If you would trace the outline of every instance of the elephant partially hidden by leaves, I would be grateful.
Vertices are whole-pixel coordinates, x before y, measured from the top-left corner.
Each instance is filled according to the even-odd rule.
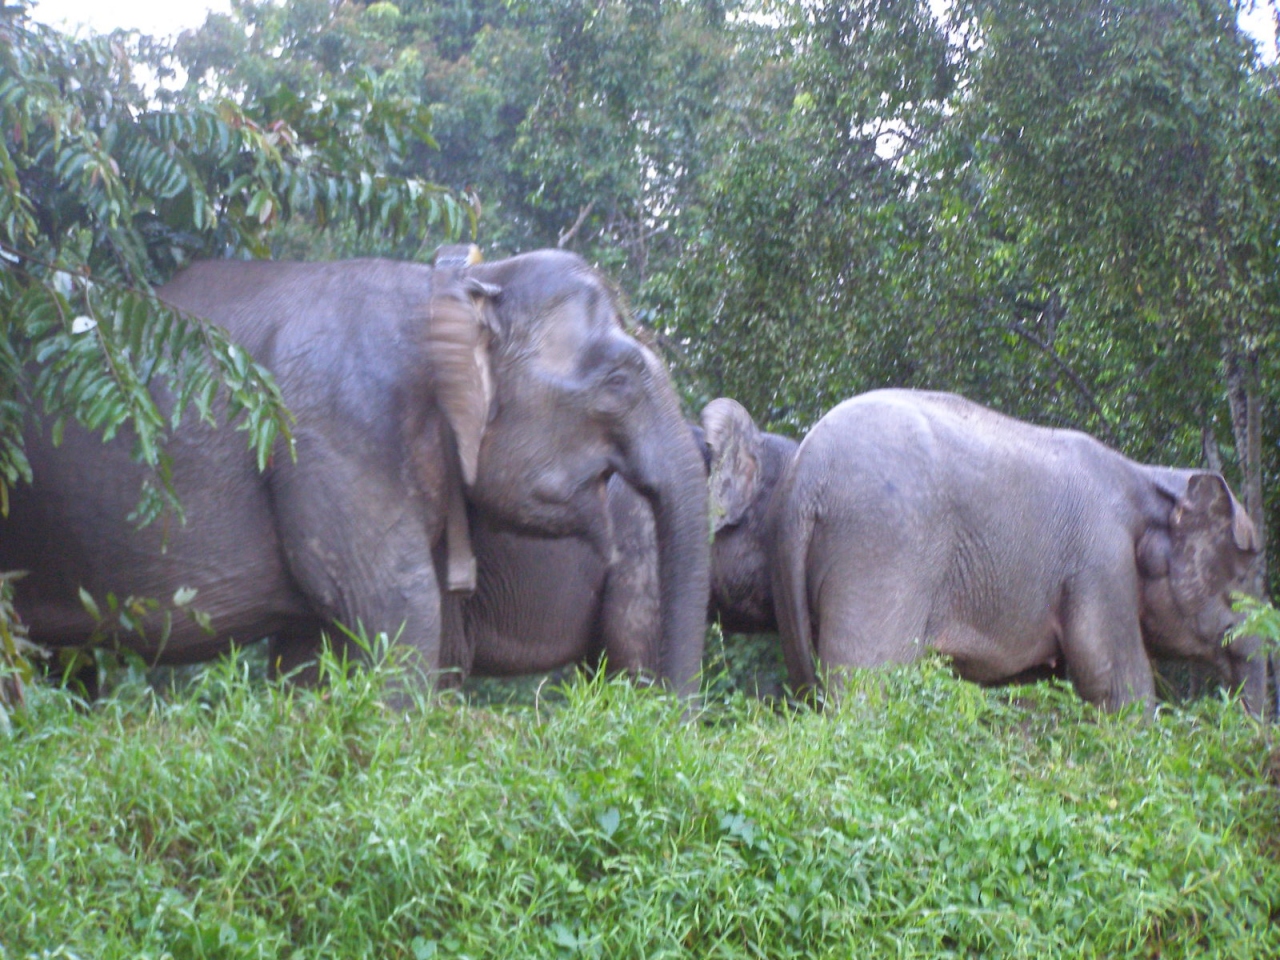
[[[481,521],[473,527],[478,573],[477,590],[463,607],[467,647],[456,666],[465,674],[501,676],[549,671],[572,663],[593,663],[603,655],[610,670],[651,677],[660,675],[661,632],[656,529],[650,504],[617,475],[608,484],[609,537],[602,543],[585,537],[548,539],[524,534]],[[767,526],[769,499],[797,444],[784,437],[760,433],[745,410],[733,400],[719,399],[708,404],[692,434],[702,447],[709,476],[713,520],[712,585],[708,614],[719,616],[727,629],[752,632],[772,630],[773,614],[768,599]]]
[[[0,570],[29,570],[17,591],[17,609],[40,644],[79,643],[94,628],[77,592],[166,598],[185,587],[197,590],[193,604],[212,619],[212,634],[182,619],[160,645],[158,628],[128,641],[145,657],[171,663],[205,659],[238,642],[273,635],[272,661],[285,670],[314,657],[321,630],[333,622],[398,636],[427,674],[458,661],[459,596],[475,584],[467,515],[484,530],[514,529],[546,536],[577,536],[604,549],[610,538],[605,483],[616,472],[644,499],[655,527],[658,628],[650,663],[654,675],[686,693],[694,689],[702,651],[709,570],[704,466],[665,370],[652,353],[624,331],[613,290],[580,258],[557,250],[453,269],[378,260],[321,263],[211,262],[194,265],[158,291],[162,300],[225,326],[234,340],[272,371],[296,420],[296,462],[281,450],[261,473],[240,432],[185,422],[170,441],[174,487],[186,511],[185,525],[158,523],[137,532],[126,518],[137,502],[143,471],[130,457],[131,438],[122,435],[107,443],[73,425],[57,447],[36,422],[24,434],[35,482],[15,492],[8,519],[0,522]]]
[[[1231,595],[1254,587],[1260,544],[1255,528],[1219,474],[1137,464],[1083,433],[1031,426],[950,394],[883,389],[847,400],[825,415],[802,442],[777,491],[772,592],[792,684],[812,687],[822,672],[915,660],[929,647],[950,657],[960,675],[987,684],[1061,662],[1081,697],[1110,709],[1154,698],[1150,655],[1199,659],[1217,665],[1254,711],[1264,710],[1266,671],[1256,638],[1241,638],[1223,647],[1224,633],[1236,622]]]

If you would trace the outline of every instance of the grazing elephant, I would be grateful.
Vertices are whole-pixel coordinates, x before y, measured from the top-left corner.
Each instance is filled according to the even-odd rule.
[[[132,642],[139,653],[162,662],[186,662],[215,656],[231,641],[273,635],[272,661],[284,671],[315,656],[320,630],[332,621],[396,635],[428,672],[457,659],[457,594],[475,585],[467,515],[483,530],[509,528],[551,536],[580,536],[604,549],[610,537],[605,482],[616,472],[642,496],[652,513],[656,541],[660,631],[653,672],[683,692],[693,689],[700,664],[709,569],[704,466],[665,370],[653,354],[624,331],[615,294],[581,258],[562,251],[544,251],[457,269],[375,260],[324,263],[210,262],[192,266],[158,292],[166,302],[226,326],[232,338],[272,371],[296,420],[296,463],[280,451],[260,474],[240,432],[186,422],[170,441],[174,485],[187,513],[185,526],[157,524],[136,532],[126,518],[137,499],[143,470],[130,459],[128,437],[107,442],[73,427],[57,448],[34,426],[25,434],[35,482],[15,492],[9,519],[0,522],[0,569],[29,569],[18,590],[18,609],[36,641],[56,646],[81,642],[92,627],[76,591],[167,598],[182,586],[199,590],[193,605],[212,616],[213,634],[179,619],[162,650],[153,632]]]
[[[1229,595],[1252,584],[1260,544],[1255,528],[1219,474],[1137,464],[1083,433],[1031,426],[950,394],[883,389],[847,400],[825,415],[805,438],[780,486],[773,590],[789,673],[798,688],[817,683],[814,656],[826,669],[914,661],[928,646],[951,658],[960,676],[989,684],[1060,662],[1082,698],[1113,710],[1133,701],[1153,702],[1153,675],[1148,655],[1194,658],[1218,665],[1254,711],[1264,710],[1265,664],[1253,637],[1222,646],[1224,632],[1236,622]]]
[[[493,677],[541,672],[605,656],[609,669],[646,677],[659,674],[660,637],[657,534],[650,505],[617,475],[609,481],[607,505],[612,531],[603,553],[597,543],[581,537],[551,539],[529,536],[480,521],[473,528],[478,577],[476,592],[463,606],[467,651],[457,666],[464,672]],[[710,614],[719,616],[727,628],[744,633],[774,630],[768,591],[765,524],[769,499],[796,442],[758,431],[745,409],[730,399],[712,400],[702,412],[702,429],[692,427],[711,477],[715,536],[712,546],[712,584]]]

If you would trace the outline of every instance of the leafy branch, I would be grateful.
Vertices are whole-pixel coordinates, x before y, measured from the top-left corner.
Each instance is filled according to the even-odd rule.
[[[134,457],[151,468],[135,518],[147,523],[167,505],[179,511],[163,446],[191,407],[205,423],[233,422],[244,431],[261,469],[281,436],[291,448],[288,413],[273,378],[218,327],[162,304],[151,288],[197,256],[268,256],[274,226],[292,216],[307,216],[321,226],[353,221],[358,229],[399,238],[439,229],[453,237],[467,218],[467,208],[446,188],[386,171],[415,143],[431,145],[429,111],[408,99],[390,97],[370,75],[341,98],[291,91],[259,103],[191,97],[164,107],[134,83],[127,36],[71,38],[27,20],[22,3],[0,10],[0,513],[7,513],[9,487],[32,479],[22,440],[38,405],[56,442],[70,419],[109,438],[126,429],[132,434]]]
[[[201,420],[215,426],[219,417],[245,431],[260,469],[264,468],[278,439],[283,438],[292,457],[291,417],[272,375],[232,342],[220,327],[164,304],[153,293],[90,280],[27,261],[0,245],[15,266],[0,276],[0,304],[23,321],[17,349],[29,357],[35,371],[26,384],[28,394],[10,402],[18,428],[21,401],[40,403],[57,444],[70,417],[109,440],[127,426],[133,435],[135,459],[153,468],[134,518],[140,523],[150,522],[165,506],[182,513],[169,481],[169,462],[163,447],[170,431],[178,429],[185,411],[192,407]],[[8,484],[31,478],[21,446],[9,437],[0,449],[0,494]],[[151,387],[160,378],[172,391],[163,409]],[[50,271],[60,283],[40,283],[32,270]],[[21,381],[15,376],[8,384],[15,390]]]

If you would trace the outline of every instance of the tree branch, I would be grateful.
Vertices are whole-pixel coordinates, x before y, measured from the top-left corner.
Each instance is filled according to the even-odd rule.
[[[983,326],[997,326],[1013,333],[1027,341],[1051,358],[1060,371],[1072,384],[1096,414],[1108,443],[1113,446],[1118,446],[1119,442],[1101,405],[1094,394],[1079,376],[1054,349],[1051,345],[1019,323],[1011,322],[1000,324],[983,324]]]
[[[580,228],[592,211],[594,206],[594,199],[586,205],[582,207],[576,220],[572,226],[560,234],[557,243],[557,248],[564,248],[569,241],[575,236]]]

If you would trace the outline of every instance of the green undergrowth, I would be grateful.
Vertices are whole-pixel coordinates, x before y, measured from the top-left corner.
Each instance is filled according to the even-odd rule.
[[[618,681],[581,680],[528,707],[477,707],[458,697],[387,709],[392,669],[352,670],[330,659],[323,690],[268,686],[236,660],[210,670],[190,688],[162,699],[138,687],[88,709],[64,692],[40,689],[0,743],[0,957],[658,958],[663,957],[1256,957],[1280,955],[1280,805],[1266,742],[1253,721],[1221,697],[1158,712],[1154,719],[1103,716],[1054,684],[989,691],[953,679],[940,664],[856,677],[842,705],[820,713],[729,697],[692,714],[666,695]]]

